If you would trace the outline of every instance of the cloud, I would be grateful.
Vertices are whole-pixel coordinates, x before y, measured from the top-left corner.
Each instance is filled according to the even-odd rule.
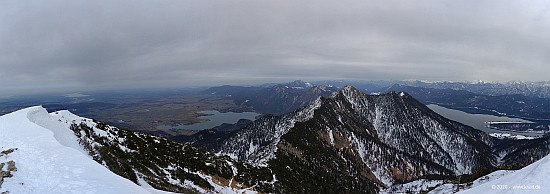
[[[178,87],[280,81],[299,79],[394,79],[469,80],[477,79],[498,81],[515,80],[545,80],[550,69],[550,36],[548,3],[544,1],[392,1],[188,1],[64,1],[54,0],[46,3],[41,1],[0,1],[0,93],[16,93],[150,87]]]

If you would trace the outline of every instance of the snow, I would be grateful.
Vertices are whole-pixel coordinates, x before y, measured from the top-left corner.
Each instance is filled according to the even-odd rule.
[[[141,186],[149,191],[153,194],[174,194],[176,193],[166,191],[158,190],[154,188],[150,185],[144,180],[142,178],[138,178],[138,182]]]
[[[252,141],[249,143],[249,149],[247,153],[248,156],[254,153],[259,147],[259,145],[255,145]]]
[[[444,194],[455,193],[455,186],[456,185],[448,183],[450,184],[444,184],[437,187],[429,192],[427,193],[430,194]]]
[[[328,132],[329,136],[331,145],[334,145],[334,141],[333,130],[331,129],[330,128]]]
[[[490,133],[489,135],[493,137],[495,137],[499,139],[531,139],[535,139],[539,137],[533,137],[521,135],[514,135],[507,133]]]
[[[536,162],[516,171],[503,176],[502,177],[485,183],[467,190],[460,192],[464,194],[491,193],[523,193],[547,193],[550,188],[550,155],[549,155]]]
[[[392,186],[384,190],[379,191],[381,194],[400,193],[419,193],[427,191],[431,188],[441,185],[445,181],[441,180],[435,180],[422,179],[418,180],[403,184],[392,185]]]
[[[468,183],[460,184],[456,184],[450,183],[442,184],[437,187],[429,192],[429,194],[440,194],[455,193],[459,191],[459,190],[463,190],[473,188],[488,182],[502,177],[503,176],[511,173],[515,171],[512,170],[499,170],[494,172],[487,175],[481,177],[472,182]]]
[[[50,114],[42,107],[31,107],[20,111],[27,110],[26,118],[27,118],[25,122],[33,123],[53,132],[54,137],[57,141],[60,144],[67,147],[72,148],[85,154],[88,153],[83,150],[79,144],[76,136],[69,130],[67,130],[70,124],[65,124],[65,119],[72,119],[71,115],[65,114],[59,112]],[[24,117],[20,119],[25,119]]]
[[[63,118],[73,116],[62,112],[48,114],[44,108],[37,106],[17,111],[0,117],[0,149],[5,150],[11,148],[17,148],[17,150],[7,156],[0,157],[0,162],[15,161],[17,169],[12,178],[6,178],[0,192],[8,191],[12,193],[81,193],[85,194],[92,193],[152,193],[128,180],[113,173],[87,156],[76,142],[76,137],[70,135],[71,131],[63,126],[66,122],[58,122]]]
[[[194,174],[206,180],[209,184],[213,186],[216,193],[233,194],[242,194],[240,193],[249,194],[254,194],[258,193],[249,189],[251,189],[257,185],[248,188],[238,189],[233,188],[229,186],[221,186],[217,184],[214,182],[212,177],[208,175],[206,175],[199,171],[190,171],[187,169],[184,170],[189,173]],[[189,187],[194,188],[201,192],[202,193],[210,193],[189,181],[188,183],[187,179],[184,184]]]

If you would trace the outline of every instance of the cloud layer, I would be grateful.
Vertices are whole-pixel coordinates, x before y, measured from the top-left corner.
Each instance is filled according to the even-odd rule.
[[[103,1],[0,1],[0,93],[23,93],[49,91],[152,87],[180,87],[279,81],[298,79],[312,80],[325,79],[371,79],[484,80],[498,81],[515,80],[547,80],[550,69],[550,18],[549,2],[541,1],[392,1],[293,1],[289,0],[257,1]]]

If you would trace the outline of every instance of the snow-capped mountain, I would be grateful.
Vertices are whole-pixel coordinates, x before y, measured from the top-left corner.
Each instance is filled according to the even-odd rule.
[[[1,170],[0,191],[8,191],[12,193],[160,193],[167,191],[182,193],[207,193],[212,192],[235,193],[254,193],[253,187],[258,184],[270,184],[274,178],[269,172],[259,175],[266,170],[237,162],[227,157],[214,155],[203,150],[184,145],[151,135],[119,129],[91,119],[83,118],[66,111],[60,111],[49,113],[43,108],[38,106],[21,110],[0,117],[0,162]],[[256,176],[247,176],[252,173]]]
[[[423,178],[452,178],[461,175],[470,175],[491,171],[497,163],[491,151],[492,137],[472,128],[441,117],[405,93],[390,93],[382,95],[367,95],[348,85],[328,98],[320,97],[309,105],[294,112],[280,116],[267,116],[260,118],[211,149],[256,166],[267,166],[277,178],[275,186],[277,192],[337,192],[341,190],[352,192],[375,192],[395,183],[406,182]]]
[[[479,94],[490,95],[517,95],[517,94],[526,96],[546,98],[550,97],[550,82],[546,81],[536,82],[531,82],[513,81],[498,83],[500,82],[485,82],[480,80],[472,82],[460,82],[446,81],[430,82],[415,80],[410,81],[402,81],[396,82],[396,84],[410,86],[427,88],[440,89],[444,89],[463,90]]]

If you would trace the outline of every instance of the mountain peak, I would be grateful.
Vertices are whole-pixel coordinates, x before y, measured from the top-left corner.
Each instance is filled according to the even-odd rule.
[[[299,88],[306,88],[313,87],[314,85],[308,82],[305,82],[301,80],[295,80],[295,81],[284,84],[283,85],[288,87]]]
[[[345,96],[349,96],[351,95],[363,93],[356,88],[350,85],[347,85],[343,87],[338,91],[336,92],[331,96],[337,96],[335,95],[341,94]]]
[[[354,90],[359,90],[354,87],[350,85],[345,85],[347,86],[344,86],[341,90],[349,91]]]

